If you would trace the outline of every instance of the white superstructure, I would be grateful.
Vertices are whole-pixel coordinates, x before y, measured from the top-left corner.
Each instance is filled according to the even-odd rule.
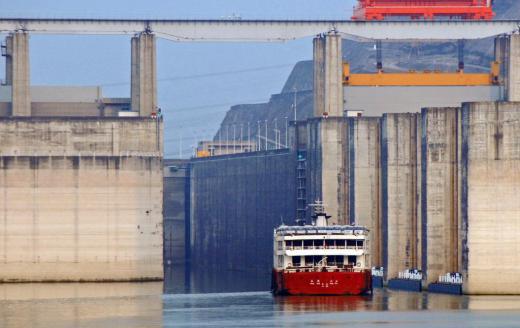
[[[370,267],[368,236],[368,231],[366,228],[350,226],[332,226],[328,227],[308,226],[282,226],[274,230],[274,268],[278,270],[299,270],[303,271],[316,269],[318,267],[328,270],[363,270]]]

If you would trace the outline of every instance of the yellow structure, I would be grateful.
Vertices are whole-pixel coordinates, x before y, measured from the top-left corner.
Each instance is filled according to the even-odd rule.
[[[197,152],[197,156],[195,157],[200,158],[209,157],[211,156],[209,151],[207,150],[198,150]]]
[[[463,71],[451,72],[429,71],[418,72],[414,71],[394,73],[387,73],[382,70],[376,73],[356,74],[351,74],[349,63],[343,63],[343,84],[350,86],[476,86],[495,85],[499,84],[500,67],[500,63],[495,61],[491,63],[491,68],[490,73],[466,73]]]

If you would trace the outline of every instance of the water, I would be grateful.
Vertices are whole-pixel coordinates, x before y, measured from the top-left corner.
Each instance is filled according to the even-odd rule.
[[[345,297],[274,297],[267,291],[250,291],[268,284],[264,275],[258,276],[229,272],[223,275],[195,274],[180,270],[174,272],[168,271],[165,283],[37,284],[12,284],[0,285],[0,327],[94,327],[98,328],[113,327],[284,327],[423,327],[520,327],[520,296],[456,296],[376,290],[373,296]]]

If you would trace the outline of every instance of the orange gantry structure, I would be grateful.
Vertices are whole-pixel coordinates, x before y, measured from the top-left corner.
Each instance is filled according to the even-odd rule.
[[[412,19],[425,19],[432,20],[439,17],[454,19],[490,20],[495,16],[492,7],[492,0],[359,0],[358,4],[354,9],[353,20],[383,20],[389,17],[408,17]]]
[[[489,73],[466,73],[462,70],[454,72],[428,71],[414,71],[390,73],[380,70],[375,73],[351,73],[349,63],[344,62],[343,65],[343,84],[346,86],[441,86],[479,86],[500,85],[500,62],[491,62],[491,68]]]

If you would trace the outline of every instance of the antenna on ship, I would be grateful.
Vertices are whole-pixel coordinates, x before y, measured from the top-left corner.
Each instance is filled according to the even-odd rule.
[[[312,216],[314,226],[322,227],[326,227],[328,219],[332,217],[328,215],[327,215],[325,211],[325,206],[322,201],[318,200],[316,200],[314,204],[308,204],[308,207],[312,208],[314,213]]]

